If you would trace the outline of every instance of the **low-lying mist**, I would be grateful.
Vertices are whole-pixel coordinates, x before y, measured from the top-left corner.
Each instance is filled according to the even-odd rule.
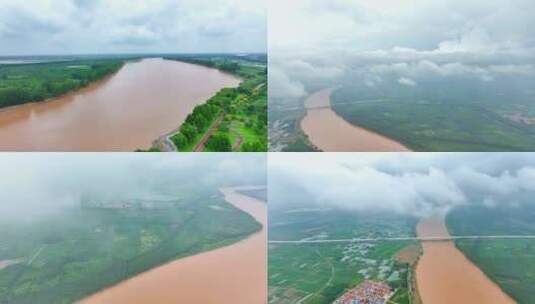
[[[70,207],[79,205],[81,198],[85,195],[122,198],[129,197],[152,197],[159,194],[178,194],[185,191],[215,191],[218,187],[241,185],[262,184],[266,183],[266,160],[264,154],[151,154],[129,153],[7,153],[0,155],[0,172],[4,173],[0,181],[0,221],[15,221],[28,220],[57,214]]]
[[[520,207],[524,204],[535,203],[531,198],[535,191],[535,155],[518,153],[468,153],[368,154],[364,153],[342,154],[324,153],[320,154],[275,154],[270,157],[268,165],[269,200],[270,208],[276,209],[323,208],[338,208],[346,210],[367,211],[387,211],[418,216],[427,216],[446,213],[456,206],[475,204],[491,207],[500,206]]]

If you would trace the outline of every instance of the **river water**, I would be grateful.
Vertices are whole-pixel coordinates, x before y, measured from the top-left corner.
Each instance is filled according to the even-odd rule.
[[[330,102],[330,97],[334,89],[329,88],[321,90],[310,95],[305,101],[305,106],[307,110],[306,116],[301,120],[301,129],[308,135],[310,142],[323,151],[328,152],[380,152],[409,151],[406,147],[399,143],[382,135],[351,124],[338,115],[331,109]]]
[[[470,304],[479,303],[508,304],[516,302],[506,294],[475,265],[460,252],[452,241],[423,241],[423,253],[418,262],[416,270],[417,287],[423,304]],[[442,218],[428,218],[420,221],[417,227],[417,233],[419,237],[447,237],[449,234]]]
[[[246,239],[232,245],[177,260],[151,270],[92,296],[82,301],[83,304],[125,303],[133,304],[158,303],[201,303],[205,304],[218,303],[253,304],[262,304],[267,302],[267,215],[266,204],[251,197],[240,194],[237,190],[246,188],[226,188],[221,190],[228,202],[252,216],[263,225],[263,229]]]
[[[155,139],[179,126],[196,105],[202,103],[222,88],[238,86],[240,80],[234,76],[201,66],[155,58],[128,63],[116,74],[76,92],[46,102],[27,104],[0,110],[0,151],[132,151],[138,148],[149,148]]]

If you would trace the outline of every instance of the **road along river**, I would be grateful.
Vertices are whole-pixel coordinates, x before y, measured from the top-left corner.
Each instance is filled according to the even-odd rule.
[[[263,227],[261,231],[235,244],[177,260],[148,271],[94,295],[82,301],[83,304],[120,303],[138,304],[153,303],[200,303],[207,304],[216,303],[261,304],[266,303],[267,299],[267,209],[266,204],[251,197],[240,194],[239,190],[252,189],[249,187],[221,189],[227,201],[255,218]]]
[[[486,303],[501,304],[515,303],[516,302],[506,294],[475,265],[460,252],[452,241],[422,241],[423,253],[416,266],[416,277],[418,290],[423,303],[442,304],[456,303],[461,304]],[[419,237],[449,237],[443,218],[428,218],[420,221],[417,227],[417,233]]]
[[[408,151],[408,148],[397,142],[384,136],[357,126],[351,124],[338,115],[331,109],[330,100],[331,95],[334,90],[333,88],[329,88],[321,90],[310,95],[305,101],[306,115],[301,121],[301,128],[308,137],[311,143],[323,151],[328,152],[359,152]]]
[[[44,102],[27,104],[0,110],[0,151],[132,151],[139,148],[148,149],[154,140],[178,127],[195,106],[204,102],[223,87],[238,87],[240,80],[234,76],[202,66],[155,58],[128,63],[114,75],[78,91]]]

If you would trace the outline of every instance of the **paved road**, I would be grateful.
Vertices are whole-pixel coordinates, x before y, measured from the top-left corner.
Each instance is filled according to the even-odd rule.
[[[439,237],[390,237],[368,238],[339,239],[306,240],[293,240],[287,241],[269,240],[268,242],[271,244],[304,244],[327,243],[339,243],[362,242],[396,241],[409,241],[413,240],[422,241],[442,241],[461,240],[465,239],[467,240],[474,239],[472,240],[483,239],[493,239],[502,240],[513,239],[511,240],[520,239],[531,239],[535,240],[535,235],[476,235],[474,236],[461,236]]]

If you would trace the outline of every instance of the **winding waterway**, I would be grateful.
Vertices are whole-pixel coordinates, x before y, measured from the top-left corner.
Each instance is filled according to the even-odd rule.
[[[305,101],[306,115],[301,121],[301,128],[307,135],[312,144],[323,151],[328,152],[380,152],[408,151],[408,148],[397,142],[384,136],[360,127],[351,124],[338,115],[331,109],[330,98],[334,88],[329,88],[321,90],[310,95]]]
[[[248,187],[220,189],[227,201],[255,218],[263,226],[262,230],[244,240],[229,246],[202,253],[174,261],[151,270],[92,296],[82,301],[83,304],[123,303],[135,304],[156,303],[207,303],[263,304],[267,302],[267,209],[266,204],[238,192],[240,190],[251,189]]]
[[[195,106],[204,102],[222,88],[238,86],[240,80],[234,76],[212,69],[197,65],[157,58],[153,58],[128,63],[116,74],[76,92],[45,102],[27,104],[0,110],[0,151],[132,151],[139,148],[148,149],[154,140],[160,136],[178,127]]]
[[[417,287],[423,304],[448,304],[452,303],[465,304],[483,303],[504,304],[516,303],[506,294],[475,265],[460,252],[452,241],[422,241],[423,253],[418,262],[416,270]],[[417,227],[417,233],[419,237],[449,237],[443,218],[428,218],[420,221]]]

